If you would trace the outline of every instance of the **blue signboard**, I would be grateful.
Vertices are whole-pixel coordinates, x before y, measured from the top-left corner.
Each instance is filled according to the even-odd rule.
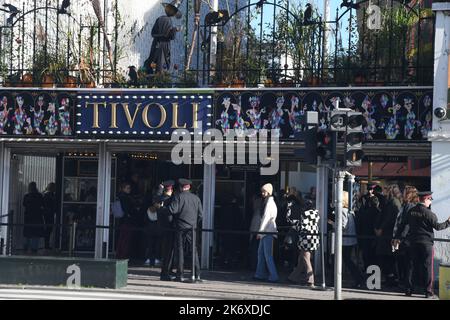
[[[82,136],[86,135],[93,136],[117,136],[128,137],[133,136],[163,139],[168,139],[175,129],[185,129],[191,132],[198,130],[205,131],[212,126],[212,95],[186,92],[179,93],[158,91],[137,91],[115,94],[111,92],[90,92],[87,94],[79,94],[77,98],[76,123],[77,135]]]

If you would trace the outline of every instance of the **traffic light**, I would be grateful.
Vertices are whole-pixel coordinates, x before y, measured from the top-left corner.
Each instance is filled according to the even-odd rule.
[[[339,110],[333,110],[331,114],[330,121],[330,130],[333,131],[346,131],[346,126],[348,121],[347,119],[347,115],[346,111],[337,109]]]
[[[295,150],[295,155],[302,157],[305,162],[312,165],[317,165],[317,136],[316,138],[317,131],[316,127],[311,129],[308,129],[296,135],[296,139],[302,139],[305,144],[305,149],[299,149]]]
[[[361,112],[355,112],[347,112],[347,122],[345,144],[345,152],[346,166],[361,166],[364,155],[363,149],[362,144],[363,146],[364,135],[362,125],[363,127],[364,118]]]
[[[331,162],[335,161],[336,157],[336,134],[330,131],[318,131],[316,136],[317,146],[316,151],[317,149],[317,154],[321,159],[322,162]]]

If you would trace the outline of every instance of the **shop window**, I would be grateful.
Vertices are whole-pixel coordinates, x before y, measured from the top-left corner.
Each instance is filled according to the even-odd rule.
[[[71,244],[73,250],[79,252],[93,252],[95,249],[95,236],[98,178],[98,160],[95,158],[84,158],[64,157],[63,195],[62,210],[62,230],[61,246],[63,250],[70,251]],[[116,190],[116,159],[113,158],[111,172],[111,202],[115,200]],[[114,249],[114,232],[110,232],[110,250]],[[114,227],[114,219],[110,219],[111,223],[111,227]],[[76,228],[73,227],[76,222]]]

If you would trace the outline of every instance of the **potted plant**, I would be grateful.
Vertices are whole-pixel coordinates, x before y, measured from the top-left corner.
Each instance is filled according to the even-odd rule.
[[[232,88],[241,88],[245,87],[245,81],[242,79],[234,79],[231,85]]]
[[[77,81],[78,83],[76,76],[66,75],[64,79],[63,87],[68,88],[76,88],[77,86]]]
[[[197,80],[197,76],[195,72],[191,71],[185,71],[184,74],[179,77],[179,85],[182,87],[188,88],[193,87],[197,87],[198,85]]]
[[[162,71],[162,72],[151,75],[150,80],[150,84],[152,87],[159,88],[165,88],[172,87],[173,81],[172,83],[172,78],[169,72],[166,71]]]
[[[26,73],[22,76],[21,83],[16,85],[19,87],[32,87],[33,85],[33,74],[31,73]]]

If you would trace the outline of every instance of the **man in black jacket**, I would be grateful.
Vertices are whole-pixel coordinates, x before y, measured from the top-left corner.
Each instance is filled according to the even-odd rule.
[[[410,243],[410,254],[412,258],[415,271],[421,279],[421,284],[424,289],[426,298],[433,297],[432,282],[433,255],[434,233],[433,229],[438,231],[446,229],[450,226],[450,217],[444,223],[439,223],[436,215],[429,209],[432,201],[432,192],[418,192],[420,202],[406,213],[406,216],[399,226],[395,235],[394,246],[398,246],[403,231],[406,225],[409,225],[410,230],[406,238]],[[410,268],[407,275],[407,282],[406,295],[410,296],[412,293],[412,271]]]
[[[179,179],[180,193],[175,195],[168,208],[170,213],[174,216],[174,223],[176,231],[176,238],[175,243],[178,259],[177,280],[181,281],[185,281],[184,274],[184,255],[183,246],[186,242],[188,248],[192,248],[192,243],[193,239],[192,228],[197,227],[202,218],[202,205],[198,196],[190,192],[192,181],[185,179]],[[196,281],[200,282],[200,267],[197,249],[195,251],[195,272],[193,271]]]
[[[160,280],[165,281],[169,281],[173,280],[170,274],[172,267],[173,262],[174,240],[173,220],[168,208],[172,200],[174,181],[168,180],[163,182],[160,186],[162,191],[161,195],[158,194],[163,204],[158,210],[158,222],[163,234],[162,239],[162,264],[161,269]]]

